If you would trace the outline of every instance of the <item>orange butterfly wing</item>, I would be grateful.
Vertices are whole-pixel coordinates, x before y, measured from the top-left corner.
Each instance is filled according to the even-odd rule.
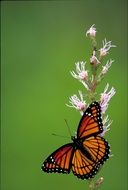
[[[48,173],[50,172],[50,173],[54,172],[55,174],[55,172],[62,173],[70,173],[71,166],[71,162],[74,150],[73,152],[73,148],[74,149],[73,143],[68,143],[70,144],[67,144],[61,147],[51,154],[44,162],[42,168],[42,170]]]
[[[83,141],[83,147],[87,149],[86,150],[90,153],[92,160],[94,160],[96,162],[100,162],[100,164],[103,164],[105,160],[106,161],[109,157],[110,149],[110,147],[108,143],[103,137],[97,136],[93,136],[91,137],[90,137]]]
[[[109,157],[109,153],[110,153],[109,149],[110,149],[108,142],[103,138],[98,136],[92,136],[83,141],[83,147],[87,150],[91,157],[91,159],[88,158],[86,154],[83,150],[81,151],[80,149],[76,149],[73,156],[72,163],[72,170],[74,174],[75,175],[79,178],[84,179],[88,179],[94,177],[98,171],[100,167]]]
[[[96,174],[99,168],[100,164],[98,163],[96,163],[90,160],[78,149],[74,152],[74,155],[72,161],[72,168],[73,174],[79,178],[83,179],[87,179],[92,178],[92,176]]]
[[[94,135],[99,134],[103,132],[103,127],[101,115],[101,108],[98,102],[93,102],[87,109],[84,113],[84,114],[81,119],[78,127],[77,134],[77,138],[84,138]]]
[[[70,173],[71,168],[72,170],[74,175],[75,175],[79,178],[84,179],[88,179],[94,177],[94,176],[97,172],[102,164],[109,158],[110,148],[108,142],[102,137],[98,136],[99,134],[103,132],[103,127],[101,115],[101,108],[98,102],[93,102],[87,109],[81,119],[78,128],[76,141],[78,144],[72,143],[67,144],[61,147],[51,154],[44,162],[42,168],[43,171],[47,172]],[[80,143],[82,145],[78,145]]]

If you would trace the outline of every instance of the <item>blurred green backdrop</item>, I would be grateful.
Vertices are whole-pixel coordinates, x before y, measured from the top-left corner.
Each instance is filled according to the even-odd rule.
[[[68,132],[64,122],[64,118],[68,119],[73,135],[77,127],[80,117],[78,112],[65,106],[68,101],[68,97],[80,89],[84,91],[82,85],[71,77],[69,71],[74,69],[74,63],[78,61],[84,60],[88,61],[91,53],[90,43],[89,39],[85,37],[85,32],[91,25],[95,23],[98,31],[97,35],[98,47],[100,47],[102,41],[105,37],[113,42],[118,48],[113,48],[107,58],[113,58],[115,61],[106,78],[98,88],[98,93],[102,92],[107,82],[117,90],[116,96],[111,100],[111,104],[108,109],[107,113],[114,122],[111,127],[111,131],[107,133],[106,138],[110,141],[113,156],[104,166],[98,176],[103,176],[105,179],[101,189],[126,190],[127,188],[127,125],[127,59],[127,14],[127,5],[126,0],[87,0],[83,1],[2,1],[1,33],[2,61],[1,63],[2,67],[2,108],[1,147],[1,189],[4,190],[40,190],[44,189],[69,190],[88,189],[88,182],[79,180],[71,174],[70,175],[48,174],[42,172],[41,167],[42,161],[53,151],[60,146],[68,142],[67,139],[52,136],[51,133],[56,133],[67,136]]]

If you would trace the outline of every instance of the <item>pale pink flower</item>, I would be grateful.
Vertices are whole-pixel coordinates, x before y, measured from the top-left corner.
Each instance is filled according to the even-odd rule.
[[[114,88],[112,87],[110,91],[108,91],[109,85],[108,83],[105,88],[103,93],[101,93],[100,101],[100,105],[101,107],[102,113],[105,113],[106,109],[107,109],[109,104],[108,104],[110,100],[115,94],[116,92]]]
[[[66,104],[68,107],[72,107],[81,112],[80,113],[82,116],[87,107],[86,103],[83,98],[83,95],[81,91],[77,91],[79,92],[79,96],[80,98],[77,97],[77,95],[74,95],[69,98],[69,101],[70,105]]]
[[[100,62],[95,55],[91,55],[93,56],[90,58],[90,63],[96,65],[100,63]]]
[[[81,61],[83,62],[78,62],[74,65],[76,65],[76,72],[72,71],[70,72],[72,76],[76,79],[77,79],[81,82],[82,82],[86,89],[88,89],[88,85],[86,83],[88,79],[88,72],[89,71],[85,70],[85,66],[86,62]]]
[[[109,128],[113,121],[111,120],[109,120],[108,115],[103,119],[103,132],[99,135],[103,137],[104,136],[106,132],[110,130],[110,128]]]
[[[97,33],[95,26],[94,28],[95,24],[93,24],[90,28],[88,31],[87,29],[86,36],[89,35],[91,37],[95,37],[96,35],[96,31]]]
[[[103,75],[107,73],[108,70],[111,66],[114,61],[115,60],[110,60],[112,59],[108,60],[105,66],[102,66],[102,69],[101,74],[103,74]]]
[[[100,52],[100,57],[102,57],[109,53],[108,51],[109,51],[111,47],[115,47],[117,46],[110,44],[113,42],[109,41],[107,42],[106,38],[105,40],[103,40],[102,44],[103,42],[103,47],[99,50]]]

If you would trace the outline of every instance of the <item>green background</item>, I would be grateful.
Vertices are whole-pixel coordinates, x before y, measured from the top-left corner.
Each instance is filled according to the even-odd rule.
[[[2,50],[1,54],[2,82],[2,99],[1,156],[1,190],[40,190],[44,189],[69,190],[88,189],[88,182],[79,180],[71,174],[67,175],[51,174],[46,174],[41,171],[41,167],[42,163],[50,153],[60,146],[71,141],[67,139],[53,136],[50,134],[55,133],[67,136],[69,135],[64,120],[65,117],[68,121],[73,135],[76,130],[80,117],[78,112],[65,106],[68,101],[68,97],[75,93],[80,89],[85,92],[83,86],[77,81],[72,78],[69,71],[74,69],[74,63],[78,61],[89,61],[91,54],[91,46],[89,38],[86,38],[85,32],[91,25],[95,23],[97,28],[97,34],[98,48],[102,46],[102,41],[105,37],[113,42],[118,48],[112,48],[106,60],[112,57],[115,61],[105,79],[98,88],[98,93],[102,93],[107,82],[116,88],[116,96],[112,99],[109,107],[107,113],[112,120],[111,130],[107,133],[105,137],[111,145],[113,157],[106,163],[97,177],[102,176],[106,179],[101,188],[103,190],[111,189],[116,190],[127,190],[127,184],[127,117],[127,44],[126,46],[127,38],[127,5],[125,0],[87,0],[83,1],[2,1],[1,34],[1,44]]]

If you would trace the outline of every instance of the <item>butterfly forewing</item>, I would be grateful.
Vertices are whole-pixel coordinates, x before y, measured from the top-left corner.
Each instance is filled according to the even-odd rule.
[[[71,144],[67,144],[61,147],[51,154],[44,162],[42,168],[42,170],[49,173],[50,172],[67,173],[69,173],[71,168],[71,162],[73,153],[73,149],[74,149],[73,143],[69,143]]]
[[[103,133],[103,127],[101,115],[101,108],[98,102],[93,102],[87,109],[84,113],[84,114],[81,119],[78,127],[77,133],[77,137],[80,138],[85,138],[93,135],[100,134],[102,131]]]

